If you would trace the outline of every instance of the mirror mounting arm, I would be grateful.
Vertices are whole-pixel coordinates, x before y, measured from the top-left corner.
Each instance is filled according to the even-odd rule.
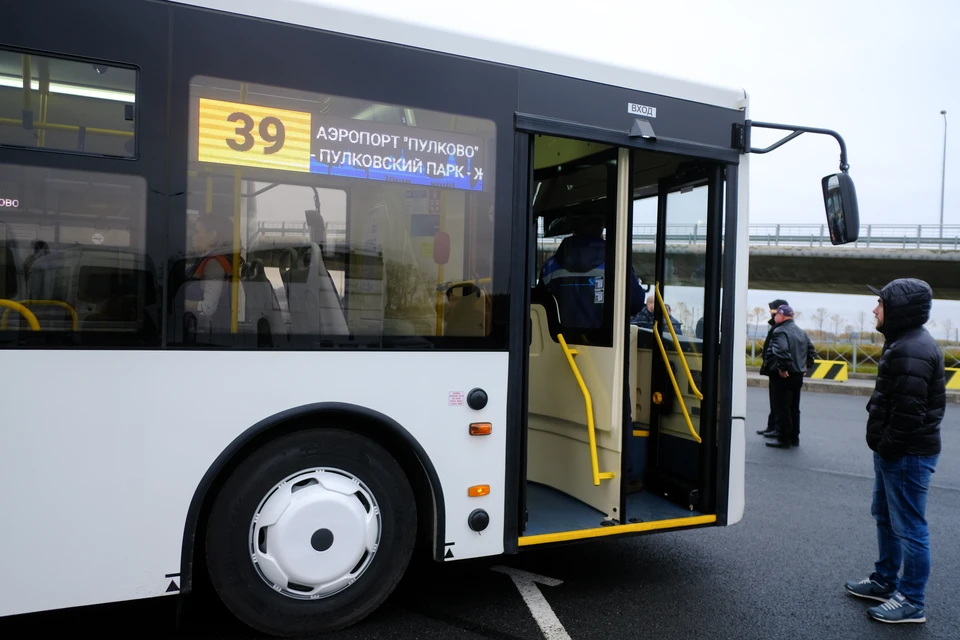
[[[847,173],[850,167],[848,161],[845,141],[837,132],[827,129],[746,120],[744,125],[734,124],[734,147],[745,152],[763,154],[774,150],[804,133],[811,133],[831,136],[836,139],[840,147],[840,169],[843,173]],[[765,148],[756,148],[751,146],[751,132],[753,127],[768,129],[791,131],[791,133],[773,144]]]

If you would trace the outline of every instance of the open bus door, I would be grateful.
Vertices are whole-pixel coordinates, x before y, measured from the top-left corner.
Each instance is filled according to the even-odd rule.
[[[720,241],[722,234],[724,173],[720,164],[693,163],[658,181],[656,211],[638,211],[656,223],[654,285],[650,297],[653,327],[641,322],[637,345],[642,354],[650,353],[649,361],[640,363],[640,389],[650,388],[648,440],[644,450],[649,471],[645,475],[646,490],[694,513],[714,513],[716,508],[716,482],[718,451],[718,395],[720,300]]]
[[[670,194],[686,193],[691,186],[706,188],[698,217],[704,221],[722,216],[722,166],[696,165],[696,175],[690,174],[691,158],[569,138],[535,135],[530,149],[531,179],[527,219],[536,240],[531,267],[530,336],[527,358],[527,408],[521,466],[519,547],[613,534],[717,522],[711,497],[692,506],[671,484],[694,485],[693,495],[708,495],[715,487],[709,475],[716,466],[715,436],[701,437],[698,426],[687,420],[691,409],[702,423],[716,424],[716,412],[686,398],[687,382],[693,377],[716,399],[719,269],[704,281],[705,265],[716,260],[717,242],[693,252],[695,265],[684,278],[701,278],[691,293],[714,341],[708,350],[699,339],[669,334],[660,315],[654,317],[667,339],[657,340],[652,328],[641,325],[646,296],[657,298],[657,283],[669,283],[671,295],[681,289],[674,277],[679,259],[669,242],[668,218],[675,214]],[[632,214],[637,193],[660,197],[649,232],[637,234]],[[665,392],[674,386],[662,363],[665,357],[685,384],[679,394]],[[643,292],[637,276],[650,288]]]

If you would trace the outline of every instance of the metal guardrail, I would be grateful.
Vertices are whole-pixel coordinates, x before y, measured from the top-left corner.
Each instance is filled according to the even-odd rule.
[[[960,225],[894,225],[871,225],[861,226],[859,239],[847,246],[866,248],[878,246],[912,249],[930,248],[960,250]],[[752,246],[832,246],[826,224],[750,224],[749,229],[749,241]],[[700,244],[705,242],[705,225],[667,225],[667,242],[673,244]],[[657,227],[652,225],[634,226],[633,233],[634,240],[654,242]]]
[[[902,225],[870,224],[861,227],[859,239],[847,246],[866,248],[882,246],[895,248],[960,250],[960,225]],[[759,224],[749,224],[749,243],[754,246],[832,246],[826,224]],[[702,224],[667,225],[667,243],[672,244],[704,244],[706,237],[706,226]],[[258,226],[260,237],[310,237],[306,223],[261,221]],[[634,225],[633,238],[634,242],[653,243],[656,237],[656,225]],[[345,240],[345,225],[333,223],[327,225],[327,237],[335,242]],[[559,237],[540,240],[544,247],[559,243]]]
[[[917,249],[928,248],[960,250],[960,225],[903,225],[869,224],[861,227],[858,240],[848,246],[867,248],[874,246],[894,247],[906,249],[913,248]],[[831,246],[827,225],[750,224],[750,245],[789,246]]]
[[[880,247],[911,249],[929,249],[960,250],[960,225],[871,225],[861,226],[858,241],[844,246],[861,248]],[[830,241],[829,232],[825,224],[750,224],[749,229],[749,244],[753,246],[805,246],[812,247],[833,246]],[[666,225],[667,244],[705,244],[706,226],[702,224]],[[656,238],[656,225],[634,225],[633,230],[633,241],[652,244]],[[540,241],[544,248],[559,244],[559,239],[549,238]]]

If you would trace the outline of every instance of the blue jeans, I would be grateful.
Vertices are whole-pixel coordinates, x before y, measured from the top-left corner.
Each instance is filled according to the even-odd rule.
[[[905,598],[919,608],[923,608],[925,587],[929,576],[931,563],[928,528],[925,513],[930,481],[939,456],[905,456],[887,463],[874,451],[875,482],[871,512],[877,523],[879,559],[876,563],[876,577],[899,590]],[[904,576],[897,578],[902,563]]]

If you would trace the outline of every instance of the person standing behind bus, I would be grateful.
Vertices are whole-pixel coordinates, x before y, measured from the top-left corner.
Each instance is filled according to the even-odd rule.
[[[211,326],[221,330],[230,327],[231,293],[230,281],[234,270],[230,260],[233,227],[229,219],[217,214],[203,214],[197,220],[192,241],[193,250],[200,255],[196,262],[186,272],[187,281],[199,281],[199,291],[194,287],[188,287],[185,302],[186,310],[206,319]]]
[[[928,321],[932,302],[932,288],[922,280],[905,278],[893,280],[880,290],[867,287],[880,298],[874,312],[877,328],[885,338],[879,362],[874,391],[867,404],[866,442],[873,452],[875,478],[871,511],[876,521],[879,556],[873,573],[864,580],[847,582],[844,589],[852,595],[883,602],[867,610],[870,618],[887,623],[925,623],[925,591],[931,564],[928,527],[925,515],[928,490],[941,450],[940,426],[945,413],[946,403],[944,354],[938,344],[923,326]]]
[[[778,431],[776,442],[766,442],[767,447],[788,448],[799,445],[800,399],[804,376],[809,369],[813,367],[816,356],[815,348],[807,335],[795,322],[793,309],[788,305],[780,305],[774,318],[777,324],[772,333],[768,353],[764,353],[764,359],[770,358],[772,371],[777,373],[770,378],[770,383],[774,388],[774,399]]]
[[[759,371],[760,375],[767,376],[771,379],[768,383],[768,390],[769,410],[766,430],[758,430],[757,434],[767,437],[776,437],[778,432],[776,420],[775,404],[773,395],[775,386],[772,382],[772,378],[776,373],[771,370],[769,360],[766,356],[773,332],[777,325],[775,318],[777,310],[781,305],[790,305],[785,299],[776,299],[768,304],[770,312],[769,327],[761,352],[761,366]]]

